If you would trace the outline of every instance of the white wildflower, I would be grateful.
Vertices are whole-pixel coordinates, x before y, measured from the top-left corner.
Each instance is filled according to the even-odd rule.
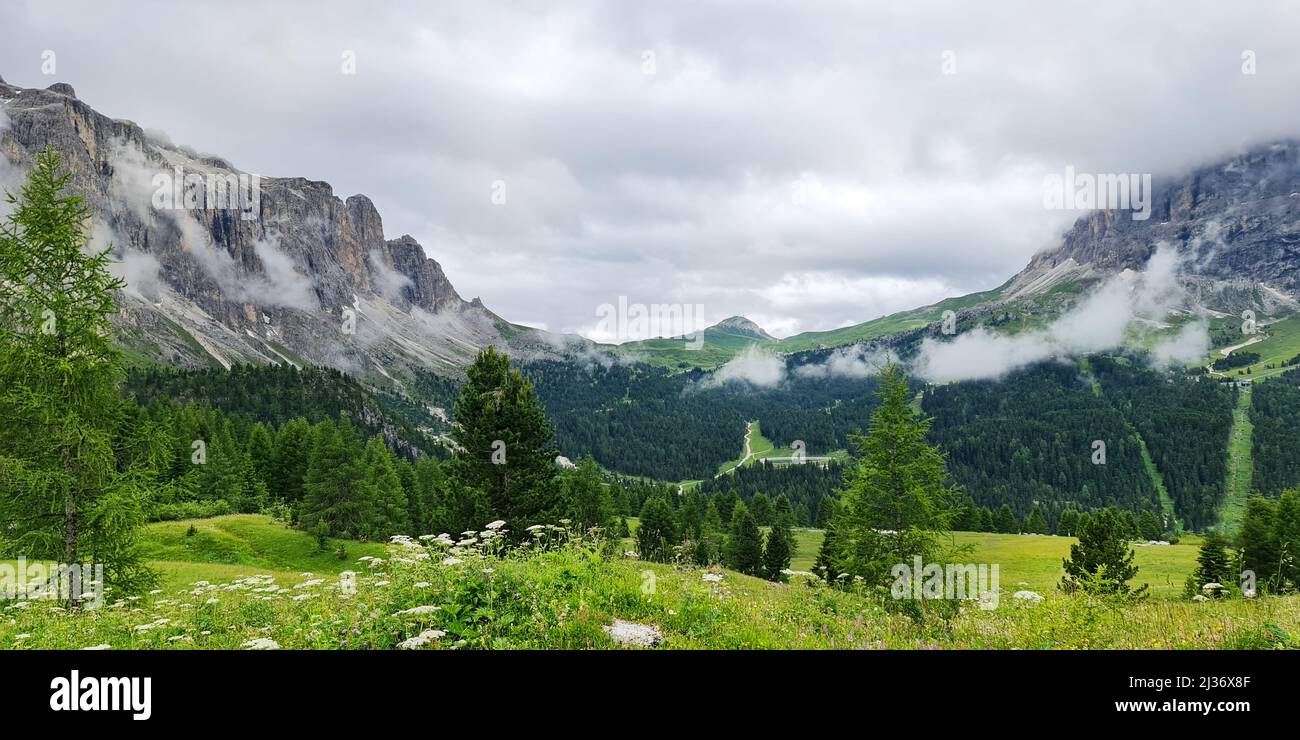
[[[446,633],[441,630],[424,630],[418,635],[403,641],[398,644],[398,648],[406,650],[417,649],[425,645],[434,640],[442,638]]]

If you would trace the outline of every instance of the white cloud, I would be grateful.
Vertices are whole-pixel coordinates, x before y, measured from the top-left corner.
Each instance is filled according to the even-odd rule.
[[[1159,321],[1183,301],[1183,292],[1176,279],[1180,260],[1174,248],[1165,246],[1158,249],[1142,274],[1125,271],[1106,281],[1073,308],[1044,328],[1011,335],[996,333],[980,327],[959,335],[950,341],[924,339],[913,367],[923,377],[936,382],[997,378],[1019,368],[1046,359],[1079,355],[1118,348],[1123,345],[1127,327],[1136,317]],[[1203,326],[1196,323],[1186,326],[1177,336],[1158,345],[1157,353],[1162,362],[1191,353],[1203,335],[1208,347],[1208,334]]]
[[[1300,6],[1280,0],[1254,2],[1247,13],[1224,3],[1173,13],[1169,3],[1078,8],[1026,0],[977,7],[954,2],[843,5],[810,11],[796,0],[744,5],[667,1],[626,6],[567,1],[524,7],[475,2],[309,5],[104,4],[87,0],[55,0],[7,7],[0,29],[0,69],[14,84],[46,85],[37,67],[42,49],[59,50],[59,71],[84,100],[110,116],[130,118],[253,171],[328,180],[338,193],[367,193],[379,208],[390,234],[410,233],[428,247],[463,295],[477,295],[507,319],[527,318],[565,331],[590,325],[595,307],[622,293],[648,303],[705,303],[713,321],[741,313],[779,333],[830,328],[1001,283],[1039,249],[1052,245],[1075,214],[1041,209],[1041,177],[1073,164],[1080,172],[1176,172],[1252,143],[1298,133],[1300,73],[1293,51]],[[161,65],[140,65],[138,46],[120,42],[144,34]],[[1259,58],[1258,75],[1240,75],[1243,46]],[[356,51],[357,74],[340,74],[341,51]],[[940,74],[943,51],[956,52],[957,74]],[[507,203],[492,204],[491,184],[506,183]],[[818,274],[839,277],[822,292],[809,289]],[[655,74],[642,72],[646,50],[655,52]],[[254,118],[232,100],[257,101]]]
[[[785,378],[785,362],[782,358],[753,346],[738,354],[715,372],[713,379],[718,382],[725,382],[731,380],[741,380],[760,387],[770,387],[780,384]]]
[[[1196,321],[1185,325],[1174,335],[1158,341],[1151,350],[1152,357],[1161,365],[1184,365],[1203,360],[1209,352],[1211,345],[1207,322]]]

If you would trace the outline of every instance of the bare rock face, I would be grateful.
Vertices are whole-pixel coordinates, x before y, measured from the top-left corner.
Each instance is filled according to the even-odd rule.
[[[0,185],[14,188],[41,149],[53,147],[74,176],[73,186],[93,211],[92,246],[113,246],[118,268],[127,281],[115,322],[118,338],[126,347],[165,362],[193,366],[229,365],[234,362],[291,362],[329,365],[369,377],[392,379],[417,366],[453,375],[489,343],[510,351],[513,341],[532,355],[552,345],[541,333],[509,325],[477,302],[463,301],[439,266],[411,236],[386,240],[379,211],[364,194],[340,199],[328,183],[292,177],[261,177],[239,170],[224,160],[173,143],[132,123],[103,116],[77,97],[71,86],[60,82],[42,90],[0,83]]]
[[[1127,269],[1141,271],[1152,254],[1162,245],[1174,246],[1183,258],[1183,273],[1188,283],[1214,292],[1226,287],[1228,295],[1246,288],[1290,295],[1300,294],[1300,142],[1284,141],[1257,149],[1178,178],[1154,181],[1150,216],[1144,220],[1134,219],[1128,210],[1097,210],[1080,217],[1063,237],[1060,247],[1039,254],[1011,283],[1012,293],[1036,281],[1050,287],[1053,274],[1102,276]]]

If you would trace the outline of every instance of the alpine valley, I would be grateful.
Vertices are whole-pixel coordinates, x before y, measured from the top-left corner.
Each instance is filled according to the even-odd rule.
[[[494,528],[541,527],[485,484],[485,497],[455,482],[494,474],[461,460],[467,446],[502,441],[472,435],[469,425],[518,401],[524,431],[501,442],[504,455],[535,446],[566,476],[570,519],[613,526],[645,560],[690,560],[776,580],[829,567],[817,559],[863,455],[874,412],[893,401],[930,420],[919,443],[942,452],[956,508],[948,528],[986,559],[1002,558],[1004,579],[1047,593],[1061,581],[1060,562],[1088,519],[1110,521],[1142,548],[1139,575],[1154,595],[1192,609],[1185,585],[1205,536],[1234,538],[1253,520],[1251,500],[1273,502],[1300,480],[1300,277],[1300,142],[1282,140],[1180,173],[1156,173],[1146,220],[1122,209],[1085,211],[1060,239],[999,286],[836,329],[776,338],[746,317],[733,316],[696,334],[607,344],[512,323],[476,298],[464,299],[437,261],[440,246],[384,232],[381,208],[364,195],[339,196],[327,182],[255,174],[95,110],[66,83],[31,89],[0,81],[0,184],[15,194],[49,150],[71,176],[67,189],[84,200],[91,251],[110,248],[111,272],[123,280],[109,324],[126,369],[121,391],[139,419],[173,430],[159,499],[145,506],[144,556],[151,562],[202,561],[261,589],[280,571],[340,572],[360,555],[383,556],[376,539]],[[673,611],[626,615],[661,620],[671,645],[740,647],[756,644],[684,624],[709,585],[694,578],[674,592]],[[958,644],[979,647],[1036,646],[1027,616],[1005,629],[963,624]],[[771,568],[744,558],[746,515],[764,532],[792,531]],[[1215,637],[1212,646],[1271,646],[1264,621],[1295,625],[1295,604],[1285,601],[1284,614],[1247,619],[1250,631]],[[469,645],[517,638],[464,612],[439,624]],[[1169,631],[1144,617],[1129,636],[1118,621],[1101,644],[1160,646]],[[365,482],[366,515],[348,499],[351,483],[327,477],[353,464]],[[559,634],[531,646],[605,645],[607,632]],[[883,627],[859,639],[912,647],[929,638]],[[850,634],[855,606],[830,606],[832,630]],[[189,567],[163,571],[164,589],[191,583]],[[528,561],[517,576],[550,584],[544,564]],[[276,638],[310,648],[330,641],[300,636]],[[1058,637],[1056,645],[1094,646],[1076,635]],[[525,413],[534,393],[547,424]],[[232,629],[231,646],[263,638]],[[118,625],[104,623],[102,641],[116,643]],[[202,471],[191,465],[200,441],[207,457]],[[771,646],[807,646],[820,637],[805,637]],[[520,481],[552,473],[523,467]],[[668,539],[670,546],[657,558],[646,549]],[[689,577],[665,568],[665,584]],[[649,526],[664,539],[637,538]]]

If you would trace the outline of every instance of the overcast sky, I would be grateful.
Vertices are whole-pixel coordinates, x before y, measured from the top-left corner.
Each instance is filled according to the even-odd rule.
[[[620,3],[310,2],[69,3],[31,0],[0,5],[0,77],[31,88],[67,81],[87,103],[260,174],[328,180],[339,196],[366,193],[380,209],[389,239],[409,232],[442,265],[455,286],[514,322],[593,335],[601,303],[702,304],[707,323],[742,313],[777,335],[843,326],[957,294],[995,287],[1054,241],[1077,214],[1043,209],[1043,178],[1072,164],[1078,171],[1174,173],[1262,141],[1300,134],[1300,2],[999,2],[995,3],[639,2]],[[56,75],[41,74],[43,51],[55,51]],[[356,74],[343,74],[345,51],[354,53]],[[1246,51],[1252,52],[1255,74],[1242,74]],[[497,182],[504,183],[504,204],[491,199]]]

